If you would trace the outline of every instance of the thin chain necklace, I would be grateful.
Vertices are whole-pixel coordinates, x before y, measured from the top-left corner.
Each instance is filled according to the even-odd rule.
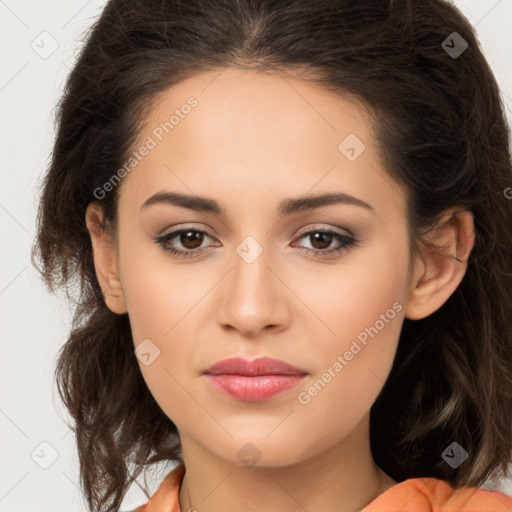
[[[191,512],[190,509],[193,509],[191,502],[190,496],[190,492],[188,480],[187,481],[187,489],[189,504],[189,512]]]
[[[189,486],[188,479],[186,479],[186,483],[189,507],[186,512],[197,512],[197,510],[192,506],[190,496],[190,491]],[[380,474],[379,480],[379,484],[377,492],[374,496],[371,501],[375,500],[378,496],[390,488],[386,486],[382,491],[382,477]],[[186,511],[182,511],[180,512],[184,512]]]
[[[186,484],[188,497],[188,501],[189,507],[187,510],[187,512],[197,512],[195,508],[192,507],[190,496],[190,491],[188,481],[188,479],[187,478]],[[184,512],[186,511],[181,511]]]

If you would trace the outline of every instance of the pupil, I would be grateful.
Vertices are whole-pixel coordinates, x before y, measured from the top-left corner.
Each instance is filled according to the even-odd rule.
[[[190,249],[192,249],[196,248],[200,246],[202,242],[202,235],[196,232],[192,231],[189,232],[183,233],[182,233],[181,237],[182,239],[180,240],[182,244],[186,247]],[[187,243],[191,241],[192,242],[191,246],[189,243]],[[184,237],[188,237],[188,241],[187,242],[187,238],[182,238]],[[184,242],[185,239],[185,244]]]
[[[321,247],[316,247],[318,249],[323,249],[329,246],[332,240],[332,235],[325,233],[316,233],[312,236],[315,243],[316,242],[320,241],[321,243],[323,237],[327,237],[327,242],[326,244],[324,239],[324,244],[320,243]],[[315,248],[315,244],[314,242],[313,244]]]

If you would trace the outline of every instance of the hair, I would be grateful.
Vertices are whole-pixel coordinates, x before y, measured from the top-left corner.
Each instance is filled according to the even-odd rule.
[[[42,188],[32,260],[50,292],[62,287],[76,306],[71,333],[60,351],[55,373],[59,394],[73,419],[80,464],[80,483],[90,508],[102,511],[117,511],[128,488],[148,465],[161,461],[183,461],[177,428],[159,407],[145,383],[136,360],[128,314],[117,315],[107,308],[95,273],[90,236],[85,223],[85,209],[93,200],[103,205],[106,228],[116,232],[118,186],[99,200],[94,193],[129,157],[147,113],[157,96],[186,78],[201,72],[229,67],[261,71],[300,72],[299,76],[345,97],[357,98],[372,114],[379,155],[388,173],[405,191],[411,255],[429,244],[426,235],[437,227],[444,212],[452,208],[472,211],[475,222],[475,244],[460,285],[441,307],[423,320],[404,320],[391,373],[370,411],[370,440],[373,457],[380,468],[398,482],[415,477],[436,477],[450,482],[453,487],[479,486],[488,478],[506,477],[512,446],[512,203],[504,192],[511,184],[510,132],[497,82],[479,46],[473,27],[456,7],[444,0],[189,0],[110,0],[90,30],[58,104],[56,136],[51,161],[41,183]],[[467,460],[454,469],[443,460],[442,452],[455,440],[467,453]],[[456,31],[469,45],[458,58],[443,49],[442,43]]]

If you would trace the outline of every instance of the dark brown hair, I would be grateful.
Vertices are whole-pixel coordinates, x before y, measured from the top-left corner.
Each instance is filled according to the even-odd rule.
[[[442,307],[423,320],[405,320],[391,373],[371,410],[370,442],[378,466],[397,481],[422,476],[442,478],[454,486],[477,485],[506,473],[512,448],[512,203],[504,192],[511,184],[510,134],[497,82],[481,51],[472,26],[454,5],[441,0],[110,0],[94,24],[68,80],[58,110],[58,128],[50,166],[43,178],[37,233],[32,256],[50,292],[61,286],[76,304],[72,330],[59,355],[56,376],[59,392],[75,423],[82,487],[92,510],[116,511],[131,483],[150,462],[182,459],[177,429],[156,403],[143,379],[135,357],[128,315],[115,315],[106,306],[94,271],[90,237],[85,224],[86,205],[96,200],[104,207],[108,226],[116,227],[118,187],[99,200],[94,194],[124,163],[134,144],[146,112],[156,95],[195,73],[230,66],[267,71],[302,71],[302,76],[340,94],[358,98],[373,114],[375,135],[386,170],[407,194],[407,218],[413,252],[449,207],[468,209],[474,214],[476,239],[463,281]],[[468,452],[468,459],[455,469],[442,460],[442,451],[455,440]],[[450,54],[443,42],[459,36],[469,45],[460,55]]]

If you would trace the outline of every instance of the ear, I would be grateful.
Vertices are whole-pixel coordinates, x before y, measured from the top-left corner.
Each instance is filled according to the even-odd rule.
[[[432,248],[422,244],[420,259],[416,261],[410,285],[408,298],[404,310],[405,317],[414,320],[425,318],[440,308],[456,289],[462,280],[467,269],[467,261],[475,243],[474,220],[473,214],[467,210],[452,210],[445,214],[441,220],[439,226],[427,240],[435,244],[437,248]]]
[[[104,211],[100,204],[96,202],[91,202],[88,206],[86,212],[86,223],[91,239],[93,251],[93,257],[96,275],[104,296],[107,307],[113,312],[117,314],[123,314],[127,312],[125,301],[118,270],[115,244],[111,234],[105,229],[104,216]]]

